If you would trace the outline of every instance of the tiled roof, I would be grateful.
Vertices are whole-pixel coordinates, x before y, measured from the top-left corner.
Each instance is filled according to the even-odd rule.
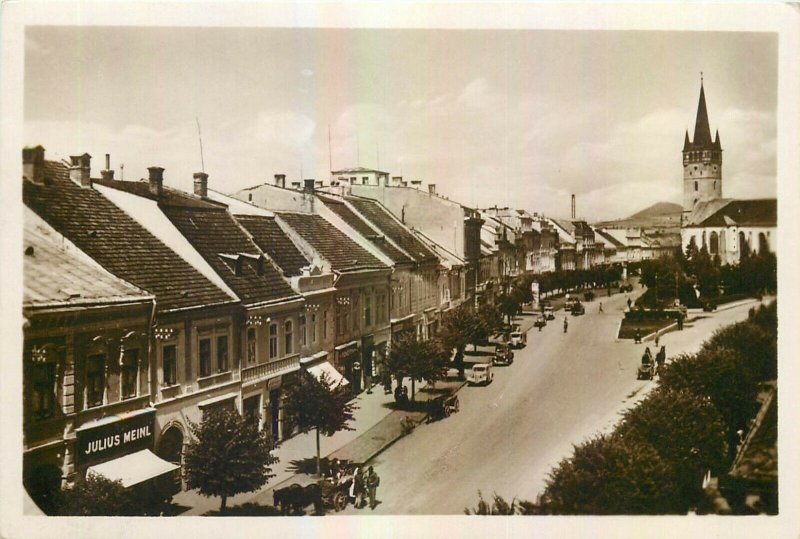
[[[609,243],[610,243],[616,248],[624,248],[625,246],[624,244],[605,231],[599,229],[595,229],[596,233]]]
[[[70,180],[68,168],[60,162],[44,161],[46,185],[38,185],[28,181],[23,181],[23,199],[26,205],[111,273],[155,295],[158,309],[163,311],[236,301],[209,281],[127,214],[95,190],[78,186]]]
[[[348,207],[344,202],[324,197],[319,197],[328,207],[350,226],[363,236],[373,243],[378,249],[389,257],[396,263],[410,263],[414,261],[391,244],[379,237],[381,233],[375,230],[365,221]]]
[[[178,205],[184,207],[209,208],[226,208],[223,204],[180,191],[164,185],[160,197],[158,197],[150,191],[148,180],[129,181],[94,179],[92,182],[102,185],[125,191],[136,195],[158,201],[160,205],[168,206],[171,205]]]
[[[755,419],[754,424],[736,458],[729,473],[731,477],[748,481],[769,482],[777,481],[778,475],[777,432],[778,428],[777,389],[767,397]]]
[[[303,255],[280,227],[274,217],[255,215],[235,215],[236,220],[245,227],[261,250],[271,257],[287,276],[291,277],[301,275],[301,268],[311,264]]]
[[[262,253],[226,209],[202,209],[189,207],[167,206],[161,208],[166,215],[232,290],[241,298],[243,304],[254,304],[298,296],[288,283],[266,259],[261,262],[261,275],[258,269],[258,257],[264,257]],[[240,272],[237,276],[233,257],[240,257]]]
[[[25,207],[24,232],[24,245],[23,302],[24,306],[33,308],[47,306],[75,306],[91,304],[137,302],[148,300],[153,296],[105,271],[69,242],[62,241],[60,235],[30,210]]]
[[[777,199],[757,199],[755,200],[734,200],[717,211],[700,223],[701,227],[727,226],[730,221],[734,222],[737,226],[756,226],[773,227],[777,226]]]
[[[325,258],[329,261],[334,270],[340,271],[376,268],[382,269],[387,267],[375,257],[322,217],[318,215],[284,212],[276,212],[281,219],[285,222]]]
[[[385,207],[375,200],[353,197],[346,198],[356,209],[362,215],[373,224],[395,243],[412,256],[416,262],[437,260],[436,255],[429,249],[415,236],[400,223],[394,217]]]

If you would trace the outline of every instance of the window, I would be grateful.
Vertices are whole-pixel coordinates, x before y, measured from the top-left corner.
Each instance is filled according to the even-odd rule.
[[[286,320],[284,329],[285,345],[285,355],[291,354],[293,349],[293,325],[291,320]]]
[[[694,183],[694,190],[697,191],[698,191],[698,183],[696,180]]]
[[[255,363],[256,359],[256,329],[251,327],[247,329],[246,343],[247,349],[247,360],[248,364]]]
[[[217,372],[225,372],[229,370],[228,363],[229,350],[228,347],[228,335],[219,335],[216,339]]]
[[[211,375],[211,338],[201,338],[199,341],[199,369],[200,377],[207,377]]]
[[[365,295],[363,303],[364,305],[363,309],[364,313],[364,320],[365,328],[371,326],[372,322],[372,299],[370,295]]]
[[[368,183],[368,177],[362,177],[362,183],[363,185],[367,185]]]
[[[121,382],[122,398],[128,398],[135,397],[137,394],[138,368],[139,360],[139,349],[126,349],[123,353],[121,369]]]
[[[274,359],[278,354],[277,323],[272,323],[269,327],[269,359]]]
[[[322,325],[322,336],[323,340],[327,339],[328,337],[328,310],[324,310],[323,312]]]
[[[32,393],[31,411],[34,418],[41,419],[49,417],[53,415],[55,411],[55,383],[56,363],[43,362],[32,364],[31,378],[33,395]]]
[[[300,342],[303,347],[307,346],[307,338],[306,317],[304,313],[299,316],[299,322]]]
[[[177,385],[177,366],[176,345],[172,344],[173,345],[163,345],[162,350],[163,376],[163,384],[167,386]]]
[[[382,323],[386,321],[386,292],[377,295],[376,315],[376,319],[378,323]]]
[[[86,397],[87,407],[99,406],[103,404],[105,389],[105,356],[100,354],[91,356],[87,359],[86,376]]]
[[[311,341],[312,343],[316,343],[317,339],[317,325],[316,314],[312,314],[311,317]]]

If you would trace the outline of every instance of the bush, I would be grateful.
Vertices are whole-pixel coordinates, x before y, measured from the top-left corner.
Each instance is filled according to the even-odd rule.
[[[584,514],[601,515],[624,514],[655,514],[678,513],[683,507],[673,468],[663,461],[656,450],[648,444],[615,435],[600,435],[576,447],[573,456],[564,460],[550,473],[544,493],[541,499],[541,512],[548,514]]]
[[[734,350],[741,356],[742,362],[741,367],[746,370],[748,376],[752,376],[758,381],[772,380],[777,379],[777,338],[774,332],[748,320],[718,330],[702,347],[700,353],[710,353],[716,349],[723,348]]]
[[[120,481],[113,481],[98,475],[89,475],[86,479],[80,480],[74,485],[65,489],[62,493],[59,513],[63,516],[143,516],[148,514],[148,509],[146,501],[140,497],[135,489],[126,489]]]
[[[685,505],[679,509],[684,512],[702,496],[701,481],[703,472],[708,469],[717,472],[725,468],[726,444],[726,434],[725,425],[719,413],[711,402],[687,391],[674,391],[661,389],[652,393],[637,406],[626,412],[615,432],[627,440],[636,440],[654,447],[665,464],[671,467],[681,490],[680,501]]]

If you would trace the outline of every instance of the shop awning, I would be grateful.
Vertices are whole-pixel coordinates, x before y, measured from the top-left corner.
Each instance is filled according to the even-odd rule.
[[[327,361],[324,361],[307,368],[308,372],[315,376],[318,380],[321,379],[323,373],[326,373],[329,381],[333,383],[333,387],[348,385],[348,380],[340,373],[336,369],[336,368]]]
[[[119,480],[126,488],[177,470],[179,466],[163,460],[148,449],[144,449],[88,468],[87,475],[92,474],[100,475],[113,481]]]

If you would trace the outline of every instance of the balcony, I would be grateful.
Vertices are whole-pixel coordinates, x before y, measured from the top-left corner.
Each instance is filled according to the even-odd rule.
[[[299,368],[299,353],[280,359],[242,369],[242,383],[266,380],[271,377],[279,373],[286,372]]]

